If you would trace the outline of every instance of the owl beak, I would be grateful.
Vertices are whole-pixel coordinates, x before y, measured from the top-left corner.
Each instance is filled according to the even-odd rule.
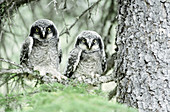
[[[42,32],[43,38],[45,38],[45,31]]]
[[[88,47],[89,51],[91,49],[92,45],[91,41],[90,43],[89,41]]]
[[[87,46],[89,51],[91,49],[92,45],[92,40],[88,39],[87,40],[88,45]]]

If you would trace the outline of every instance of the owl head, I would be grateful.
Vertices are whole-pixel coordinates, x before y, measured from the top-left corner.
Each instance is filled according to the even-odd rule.
[[[90,51],[88,52],[93,51],[103,50],[104,48],[103,41],[101,37],[97,32],[93,31],[85,31],[81,32],[77,37],[77,40],[75,46],[75,47],[79,47],[81,49],[85,51]]]
[[[40,19],[36,21],[32,24],[30,33],[29,37],[30,36],[40,41],[46,40],[51,38],[55,36],[55,37],[59,37],[57,36],[58,34],[57,29],[53,22],[49,20],[45,19]]]

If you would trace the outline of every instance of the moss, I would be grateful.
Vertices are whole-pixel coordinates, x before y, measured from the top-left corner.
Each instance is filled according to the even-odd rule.
[[[108,101],[107,98],[104,97],[99,95],[99,91],[98,90],[96,95],[94,90],[94,92],[93,94],[89,93],[87,89],[87,85],[79,84],[81,85],[74,85],[66,86],[59,84],[54,84],[52,85],[43,85],[38,88],[41,91],[38,93],[36,93],[32,95],[26,95],[28,96],[22,98],[21,101],[22,102],[26,104],[24,105],[23,106],[23,110],[19,112],[22,112],[67,112],[135,112],[138,110],[133,109],[118,103],[112,101]],[[50,90],[51,92],[48,91]]]

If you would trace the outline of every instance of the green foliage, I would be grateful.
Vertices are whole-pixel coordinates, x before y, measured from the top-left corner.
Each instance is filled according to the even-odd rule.
[[[10,103],[13,103],[15,98],[15,105],[18,104],[21,108],[21,110],[15,109],[14,108],[12,112],[49,112],[98,112],[136,112],[136,110],[112,101],[108,101],[106,97],[105,98],[106,94],[99,90],[91,92],[92,91],[88,90],[88,86],[83,84],[74,84],[67,86],[61,84],[56,83],[52,84],[44,84],[39,87],[35,88],[33,91],[16,95],[9,95],[8,97],[8,101],[9,99],[11,100],[7,102],[6,98],[1,95],[0,98],[1,98],[0,103],[1,104],[6,105],[6,104],[10,105]],[[10,111],[12,109],[8,109],[9,112]]]

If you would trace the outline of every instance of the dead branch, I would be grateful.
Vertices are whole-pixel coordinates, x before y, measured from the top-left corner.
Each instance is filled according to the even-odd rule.
[[[114,79],[113,74],[108,74],[110,75],[99,76],[91,78],[93,77],[83,77],[85,76],[79,77],[73,80],[73,82],[83,83],[93,85],[99,85],[103,83],[107,83],[113,81],[114,81]]]
[[[4,69],[0,70],[0,75],[5,74],[18,74],[31,73],[29,74],[33,73],[33,72],[27,69],[19,68],[21,69]]]
[[[58,14],[57,9],[57,1],[55,0],[53,0],[54,5],[54,9],[56,12],[56,16]]]
[[[80,19],[80,18],[88,12],[90,12],[88,11],[92,9],[102,0],[99,0],[96,2],[88,8],[81,13],[77,18],[76,16],[76,20],[67,28],[64,28],[61,32],[59,36],[61,36],[66,33],[67,34],[69,34],[69,32],[72,28]]]
[[[10,2],[6,0],[4,0],[0,2],[0,25],[2,22],[3,18],[7,17],[4,15],[8,14],[12,15],[15,10],[16,9],[17,9],[21,6],[25,4],[30,3],[33,1],[40,1],[38,0],[11,0]]]
[[[17,64],[16,63],[9,60],[3,59],[5,58],[0,58],[0,61],[5,62],[18,67],[21,68],[23,68],[21,65]]]
[[[94,82],[94,85],[105,83],[107,83],[113,81],[114,81],[114,79],[113,74],[108,74],[110,75],[107,75],[99,77],[99,80]]]
[[[45,83],[51,83],[58,82],[64,84],[68,84],[69,82],[69,80],[67,79],[63,79],[59,80],[50,76],[43,76],[43,77],[38,74],[39,75],[35,75],[34,72],[28,69],[23,67],[24,66],[19,65],[14,62],[1,58],[0,57],[0,61],[8,63],[15,66],[20,67],[17,69],[1,69],[0,71],[0,75],[5,74],[16,74],[14,75],[10,77],[9,77],[8,81],[14,78],[14,77],[23,75],[28,74],[34,74],[33,77],[33,78],[41,81]],[[82,82],[87,84],[96,85],[103,83],[105,83],[113,81],[114,79],[112,74],[108,75],[106,75],[94,78],[87,78],[83,79],[80,81],[78,82]],[[0,85],[1,86],[6,83],[6,81],[1,84]],[[111,64],[109,67],[112,66]],[[112,62],[114,62],[113,59]]]

